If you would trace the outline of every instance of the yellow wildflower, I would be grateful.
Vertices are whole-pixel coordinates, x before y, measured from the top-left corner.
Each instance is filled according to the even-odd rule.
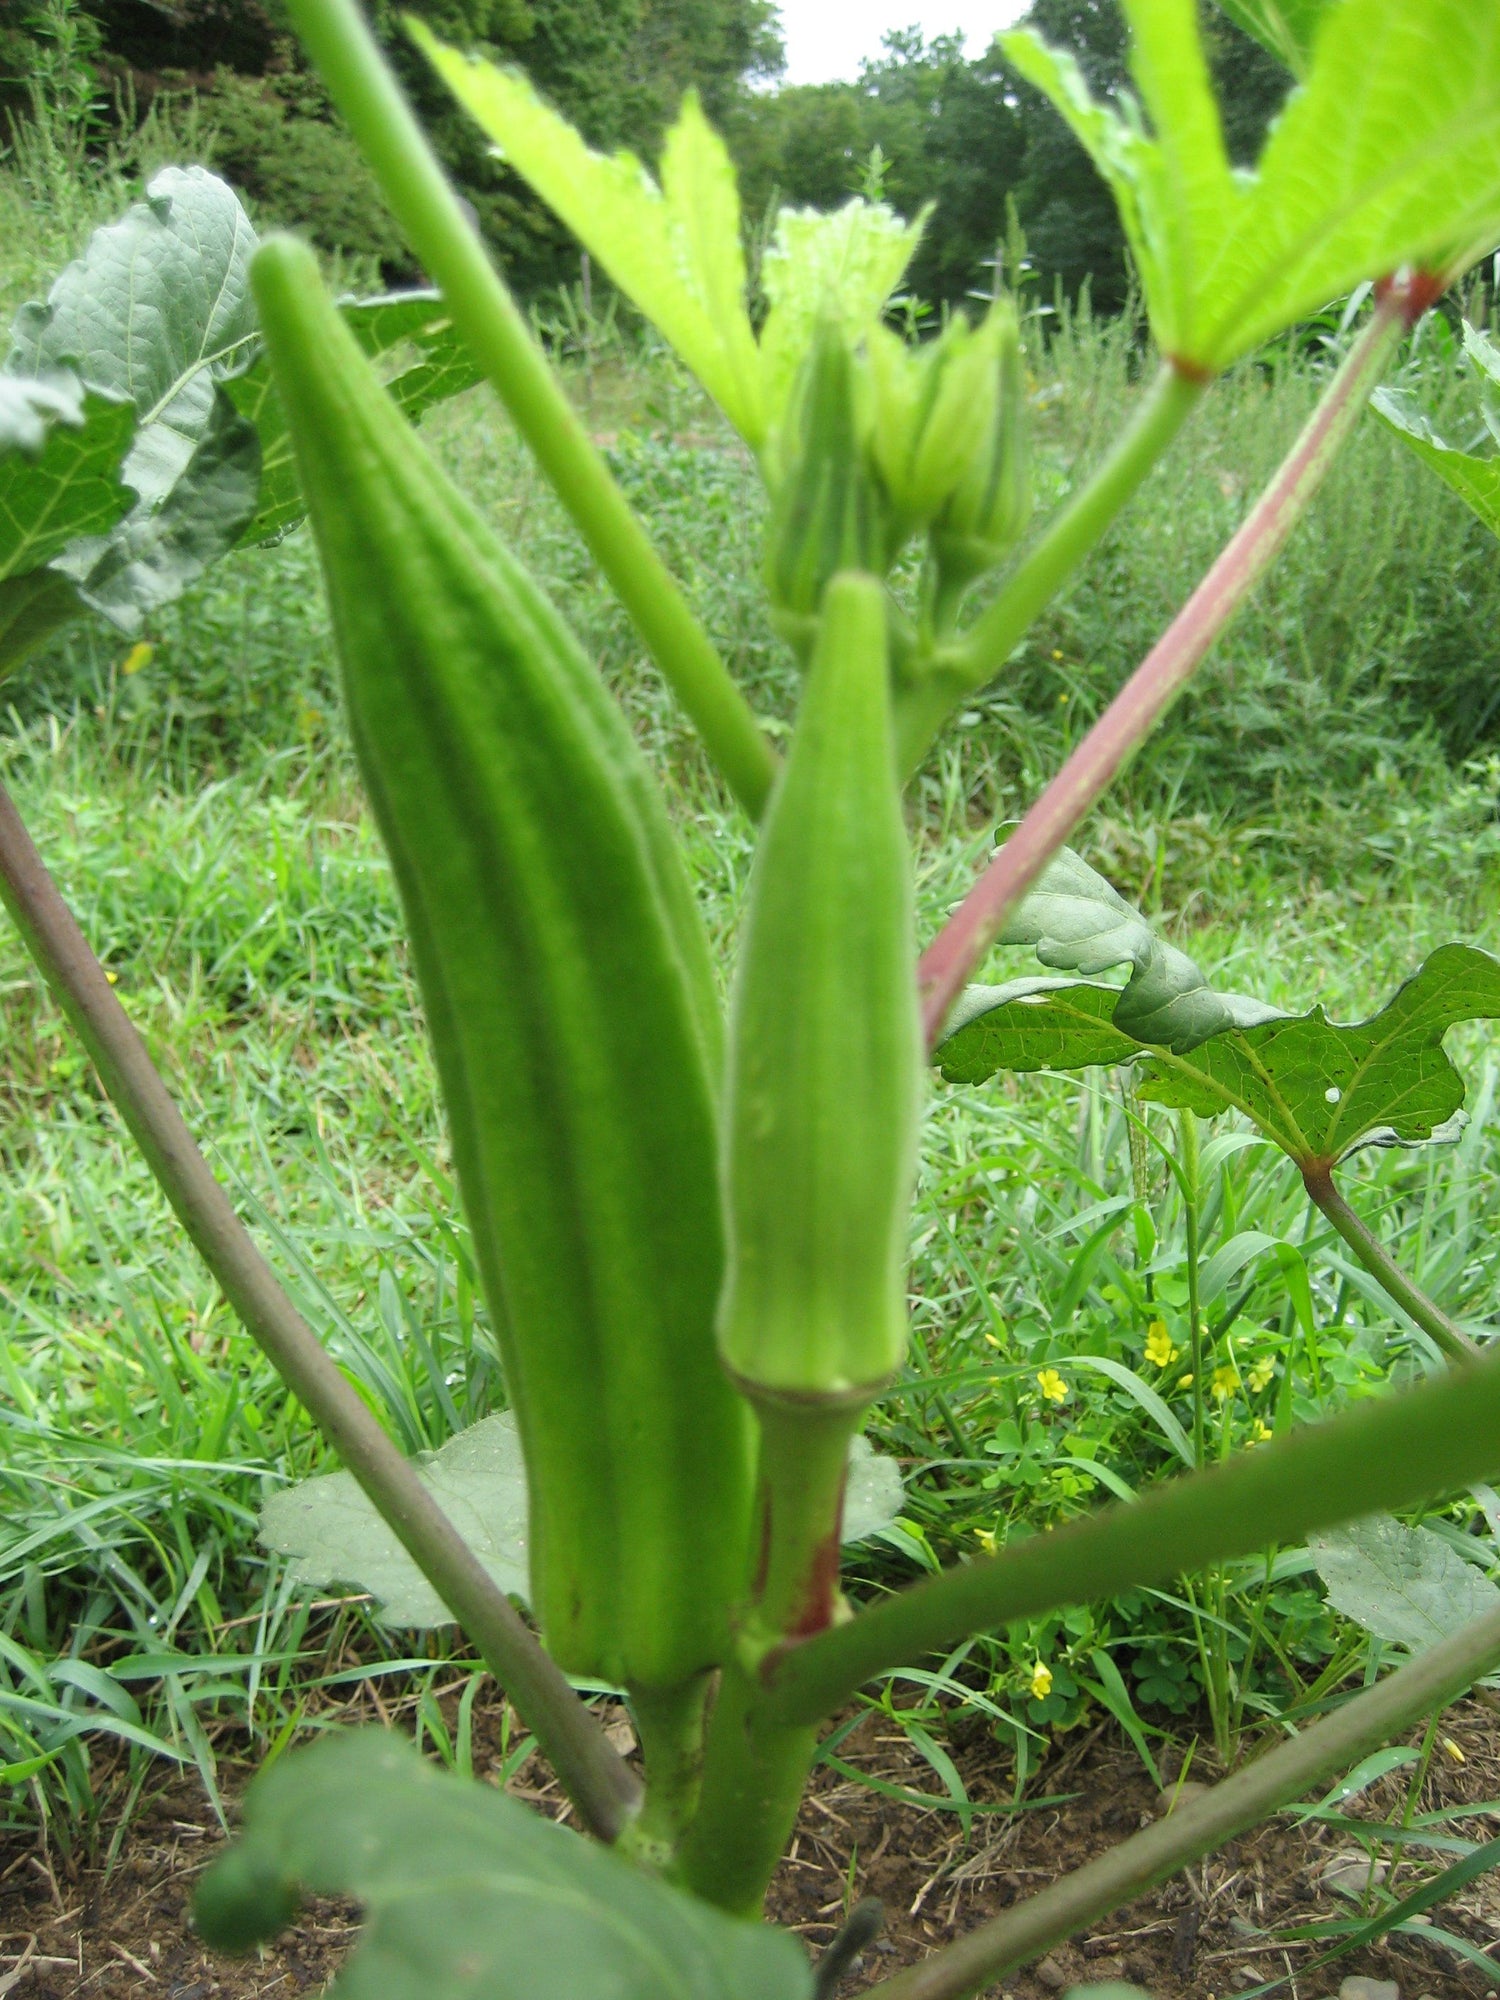
[[[1256,1393],[1263,1391],[1273,1379],[1276,1371],[1274,1361],[1267,1356],[1254,1363],[1248,1372],[1247,1379],[1249,1388]]]
[[[1270,1428],[1261,1419],[1256,1419],[1252,1426],[1252,1442],[1258,1443],[1270,1441],[1273,1434]]]
[[[1238,1385],[1238,1371],[1231,1365],[1222,1365],[1214,1369],[1211,1384],[1211,1392],[1216,1400],[1221,1402],[1234,1393]]]
[[[1149,1323],[1145,1347],[1146,1359],[1159,1368],[1165,1368],[1178,1358],[1179,1350],[1170,1338],[1165,1321],[1157,1319]]]
[[[1066,1383],[1058,1371],[1053,1368],[1044,1368],[1038,1372],[1036,1379],[1044,1397],[1049,1401],[1060,1404],[1067,1400],[1070,1392]]]
[[[1033,1697],[1039,1700],[1045,1700],[1053,1688],[1053,1676],[1047,1665],[1038,1658],[1033,1665],[1030,1684]]]
[[[140,641],[131,647],[121,664],[121,672],[127,676],[133,675],[149,664],[154,654],[155,648],[150,642]]]
[[[986,1553],[993,1555],[996,1551],[996,1531],[992,1529],[975,1529],[975,1537]]]

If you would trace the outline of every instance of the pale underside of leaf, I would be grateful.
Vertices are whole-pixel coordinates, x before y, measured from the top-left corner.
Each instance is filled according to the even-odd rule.
[[[354,1897],[366,1913],[359,1942],[329,1990],[329,2000],[660,2000],[809,2000],[812,1979],[805,1952],[788,1933],[734,1919],[648,1876],[611,1852],[539,1816],[496,1788],[429,1766],[399,1735],[372,1730],[336,1733],[278,1763],[257,1780],[246,1798],[244,1833],[199,1896],[198,1921],[209,1939],[227,1918],[239,1937],[273,1934],[287,1914],[286,1890]]]
[[[5,372],[33,376],[57,367],[73,367],[88,387],[133,404],[141,423],[126,474],[147,505],[163,499],[191,457],[212,416],[215,383],[235,367],[256,336],[248,273],[257,240],[242,207],[225,183],[201,167],[163,169],[149,184],[146,200],[133,206],[122,220],[96,231],[82,257],[64,269],[44,304],[26,305],[17,315]]]
[[[368,1591],[379,1601],[383,1620],[393,1625],[427,1628],[451,1622],[453,1617],[348,1472],[317,1476],[272,1495],[262,1511],[260,1538],[265,1546],[290,1557],[293,1580],[312,1587],[341,1582]],[[525,1468],[514,1415],[503,1411],[467,1428],[420,1464],[419,1475],[493,1579],[507,1594],[525,1599],[528,1593],[528,1511]],[[895,1461],[876,1455],[866,1438],[856,1437],[851,1447],[844,1524],[845,1542],[860,1541],[892,1524],[904,1498]]]
[[[1408,1528],[1387,1515],[1376,1515],[1339,1530],[1309,1537],[1308,1547],[1334,1607],[1385,1642],[1419,1652],[1452,1635],[1471,1620],[1493,1611],[1500,1603],[1500,1589],[1438,1534],[1425,1527]]]

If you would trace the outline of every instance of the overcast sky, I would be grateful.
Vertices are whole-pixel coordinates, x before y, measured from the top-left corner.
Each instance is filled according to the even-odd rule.
[[[955,31],[964,33],[970,58],[982,52],[997,29],[1013,22],[1024,10],[1025,0],[778,0],[787,56],[786,82],[807,83],[856,77],[862,58],[879,56],[883,35],[890,30],[919,25],[927,37]]]

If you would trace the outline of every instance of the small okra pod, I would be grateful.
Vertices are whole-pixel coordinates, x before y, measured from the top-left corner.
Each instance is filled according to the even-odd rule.
[[[1025,386],[1025,363],[1015,311],[1009,299],[997,299],[975,337],[986,353],[994,387],[987,404],[987,423],[957,484],[935,521],[931,532],[932,548],[945,590],[955,593],[998,564],[1024,531],[1030,516],[1033,495]]]
[[[870,425],[865,386],[840,326],[828,319],[820,322],[790,399],[778,441],[767,535],[765,575],[776,623],[804,658],[815,635],[825,587],[840,569],[884,573],[889,556],[883,498],[869,459],[866,434]]]
[[[856,1404],[870,1400],[901,1364],[907,1341],[906,1263],[923,1075],[916,986],[911,862],[894,760],[884,587],[873,575],[845,572],[828,583],[818,637],[787,762],[770,804],[752,874],[746,929],[732,1003],[725,1162],[730,1264],[719,1320],[720,1347],[728,1369],[747,1394]]]

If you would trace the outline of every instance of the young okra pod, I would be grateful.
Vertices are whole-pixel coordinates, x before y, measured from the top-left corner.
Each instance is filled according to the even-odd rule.
[[[442,473],[393,406],[322,291],[311,253],[282,239],[261,250],[253,272],[262,320],[327,581],[355,750],[401,893],[445,1101],[459,1182],[524,1448],[530,1501],[532,1599],[550,1648],[569,1671],[653,1689],[681,1684],[725,1657],[728,1607],[742,1579],[750,1487],[748,1418],[718,1369],[712,1329],[723,1264],[714,1079],[719,1031],[706,941],[659,798],[619,711],[555,610]]]
[[[791,749],[761,833],[732,1008],[725,1153],[730,1260],[718,1334],[726,1365],[748,1394],[866,1403],[901,1364],[907,1343],[906,1256],[924,1066],[916,990],[911,864],[893,751],[885,589],[872,575],[846,571],[830,581]]]

